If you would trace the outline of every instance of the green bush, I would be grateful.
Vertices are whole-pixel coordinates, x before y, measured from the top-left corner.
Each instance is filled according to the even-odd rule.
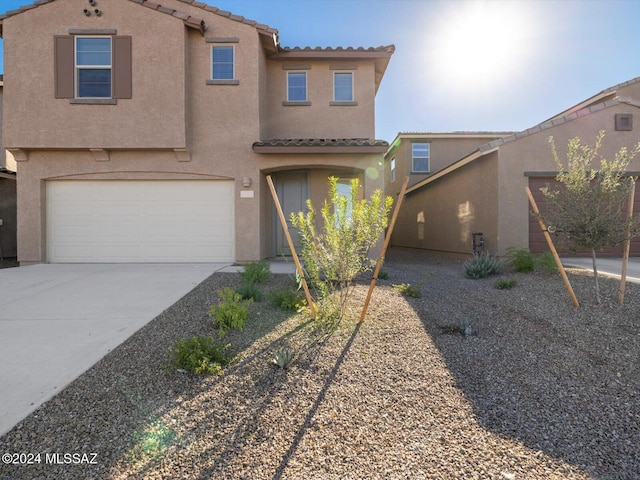
[[[494,282],[495,289],[510,289],[516,286],[518,282],[517,279],[499,279]]]
[[[245,326],[249,311],[246,304],[252,302],[249,300],[243,300],[241,295],[227,287],[218,292],[220,300],[217,306],[212,306],[209,311],[209,316],[214,320],[218,327],[220,335],[226,334],[227,330],[231,328],[241,330]]]
[[[381,280],[387,280],[389,279],[389,275],[388,272],[382,269],[381,269],[378,274],[378,279]]]
[[[465,274],[468,278],[475,279],[484,278],[490,275],[499,273],[501,269],[501,262],[496,257],[484,252],[480,254],[474,254],[473,257],[466,261],[463,266]]]
[[[240,277],[242,278],[245,283],[251,283],[255,284],[264,282],[270,278],[271,274],[269,263],[265,261],[259,262],[252,262],[244,265],[244,270],[239,272]]]
[[[255,283],[245,283],[236,289],[236,293],[238,293],[244,300],[248,300],[256,302],[260,302],[263,298],[263,294],[260,290]]]
[[[536,268],[544,271],[548,273],[554,273],[558,271],[558,268],[552,253],[549,251],[546,252],[535,257]]]
[[[403,283],[401,284],[393,284],[392,287],[403,295],[408,296],[414,298],[421,298],[421,292],[419,287],[415,287],[408,283]]]
[[[173,355],[172,362],[172,366],[179,369],[183,369],[194,374],[208,374],[223,375],[223,366],[227,365],[231,362],[231,358],[226,352],[230,344],[214,343],[213,337],[205,336],[196,336],[189,338],[180,340],[174,344],[172,351]]]
[[[291,287],[274,290],[274,291],[270,293],[270,304],[283,310],[297,311],[304,302],[304,295],[299,291],[295,290]]]
[[[527,248],[523,248],[517,249],[512,247],[512,248],[507,249],[507,258],[509,262],[514,268],[518,272],[529,272],[533,271],[535,267],[534,256]]]

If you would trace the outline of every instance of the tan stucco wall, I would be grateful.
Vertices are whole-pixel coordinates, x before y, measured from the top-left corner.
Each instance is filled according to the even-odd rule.
[[[85,17],[77,0],[58,0],[4,20],[5,53],[7,116],[12,115],[12,122],[3,124],[8,147],[18,148],[18,217],[19,260],[26,264],[46,261],[46,181],[53,179],[233,179],[235,183],[236,261],[258,260],[272,254],[272,204],[263,173],[283,169],[310,169],[313,198],[324,198],[328,172],[367,172],[366,193],[382,187],[382,154],[255,154],[251,145],[271,133],[286,137],[332,135],[342,138],[373,136],[373,61],[359,64],[355,72],[358,107],[322,107],[318,101],[318,111],[306,109],[306,117],[302,120],[289,109],[276,106],[286,92],[270,84],[269,61],[261,48],[259,35],[254,27],[174,0],[164,0],[164,5],[206,20],[208,28],[204,38],[198,31],[186,28],[181,20],[125,0],[114,0],[100,5],[104,15]],[[69,28],[116,28],[119,34],[133,36],[133,99],[118,101],[117,105],[70,105],[69,100],[53,98],[53,35],[67,35]],[[210,45],[205,41],[206,36],[234,38],[237,85],[206,85],[210,67]],[[314,66],[313,72],[325,72],[324,81],[332,82],[331,70]],[[279,108],[277,128],[272,130],[273,108]],[[253,191],[253,198],[240,198],[243,190]],[[243,177],[251,178],[251,188],[242,187]],[[335,109],[342,113],[348,119],[335,120]],[[186,148],[188,155],[173,152],[173,148]],[[105,148],[95,155],[88,148]],[[45,92],[28,96],[28,91]]]
[[[104,12],[102,16],[85,16],[82,12],[84,5],[75,1],[60,0],[3,20],[5,76],[5,90],[11,92],[4,101],[5,115],[12,120],[4,123],[4,142],[7,147],[36,148],[160,148],[185,147],[185,28],[182,22],[167,15],[130,2],[119,1],[99,6]],[[70,104],[69,99],[54,99],[53,51],[55,35],[66,35],[73,29],[117,29],[118,35],[135,35],[132,43],[134,92],[132,99],[119,99],[117,105],[84,105]],[[136,35],[142,27],[146,35]]]
[[[267,101],[267,119],[264,131],[265,138],[345,138],[345,132],[349,132],[349,137],[358,138],[373,138],[375,121],[374,100],[374,62],[352,61],[287,61],[269,60],[267,67],[268,82],[270,86]],[[337,71],[329,67],[338,65],[357,66],[356,70],[345,70],[353,73],[354,91],[354,100],[358,105],[331,105],[333,98],[333,73]],[[304,71],[307,75],[307,87],[309,106],[286,106],[282,103],[287,100],[287,75],[288,71]],[[284,70],[283,65],[293,69],[297,65],[306,65],[312,68],[304,70]]]
[[[385,155],[385,194],[394,196],[400,192],[405,177],[409,177],[409,187],[428,177],[430,175],[412,173],[412,143],[430,143],[430,174],[437,172],[443,168],[450,165],[461,158],[474,151],[481,145],[500,137],[496,136],[492,137],[484,136],[480,137],[448,136],[439,138],[432,135],[422,138],[402,138],[399,145]],[[394,157],[396,161],[396,180],[391,183],[391,161]]]
[[[486,248],[494,253],[497,248],[498,224],[497,225],[498,197],[496,180],[498,163],[496,156],[492,154],[468,165],[439,180],[434,181],[429,187],[407,196],[402,206],[392,239],[392,245],[399,246],[470,254],[472,250],[472,232],[483,232],[486,243]],[[424,224],[418,220],[424,219]]]
[[[561,161],[566,161],[566,152],[569,139],[579,137],[583,144],[593,145],[599,131],[605,130],[606,134],[600,152],[606,159],[613,159],[617,151],[624,146],[633,148],[639,139],[640,124],[634,124],[634,130],[629,132],[614,131],[614,114],[619,113],[631,113],[640,120],[640,109],[626,105],[617,105],[527,136],[500,147],[498,176],[500,213],[499,232],[500,255],[504,254],[509,247],[528,247],[529,231],[529,212],[531,211],[525,191],[529,179],[523,174],[528,171],[533,175],[537,172],[557,172],[548,138],[553,135]],[[630,166],[630,170],[640,171],[640,158],[636,158]]]

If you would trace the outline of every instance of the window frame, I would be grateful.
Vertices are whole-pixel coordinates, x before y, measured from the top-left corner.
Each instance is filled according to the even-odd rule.
[[[286,71],[286,100],[289,104],[294,103],[304,103],[308,102],[308,76],[306,71],[301,71],[296,70],[292,71]],[[293,75],[302,76],[304,77],[304,99],[291,99],[291,89],[290,80]],[[301,88],[299,87],[292,87],[295,88]]]
[[[412,173],[427,174],[431,172],[430,167],[430,142],[412,142]],[[426,170],[416,169],[416,160],[420,161],[420,160],[424,161],[426,159],[427,165]],[[426,147],[426,155],[416,155],[415,146]]]
[[[219,44],[211,45],[210,50],[210,79],[214,82],[236,82],[236,56],[235,45],[226,43],[224,44]],[[229,49],[232,53],[232,58],[231,62],[232,72],[231,78],[215,78],[215,72],[214,51],[217,49]],[[229,62],[225,62],[224,65],[228,65]]]
[[[333,73],[333,103],[342,104],[352,104],[355,102],[354,83],[354,72],[350,71],[349,72],[343,71],[337,71]],[[350,86],[350,99],[338,99],[337,97],[336,78],[339,76],[347,76],[351,79]]]
[[[74,35],[73,39],[74,81],[74,98],[81,101],[90,100],[110,100],[114,98],[114,90],[113,65],[114,61],[113,42],[113,35]],[[89,39],[109,39],[109,65],[93,64],[78,64],[78,58],[79,50],[78,45],[81,40],[86,40]],[[80,79],[80,72],[83,70],[109,70],[109,96],[81,96],[80,93],[81,84]]]

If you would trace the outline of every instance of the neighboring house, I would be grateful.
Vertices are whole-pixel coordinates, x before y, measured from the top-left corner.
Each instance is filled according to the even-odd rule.
[[[364,196],[383,186],[381,166],[388,143],[374,138],[375,96],[395,47],[288,48],[280,46],[277,30],[197,1],[185,0],[158,0],[161,5],[144,0],[42,0],[0,16],[4,48],[5,116],[12,121],[3,123],[4,144],[17,163],[18,259],[22,264],[45,262],[127,262],[250,261],[287,252],[265,178],[272,175],[286,212],[302,210],[308,197],[318,204],[326,195],[327,177],[361,178]]]
[[[557,170],[549,142],[549,137],[554,137],[560,157],[564,160],[568,141],[577,136],[585,143],[592,145],[599,131],[604,130],[606,134],[601,152],[606,158],[612,158],[623,145],[632,148],[640,139],[640,77],[606,90],[528,130],[497,139],[485,144],[448,166],[441,169],[409,188],[393,234],[392,245],[469,254],[473,249],[473,233],[482,233],[486,250],[494,254],[505,255],[509,247],[528,248],[535,252],[545,251],[547,247],[539,227],[532,215],[525,189],[528,185],[544,210],[540,188],[547,183],[554,183]],[[630,166],[629,173],[637,176],[640,171],[640,158],[635,158]],[[634,240],[631,249],[632,255],[640,255],[640,240]],[[640,211],[640,202],[637,194],[635,211]],[[607,252],[611,254],[620,253],[618,249]]]
[[[514,132],[401,132],[395,138],[385,155],[385,194],[395,198],[399,193],[405,178],[409,177],[408,187],[412,186],[477,149],[480,145],[512,133]]]

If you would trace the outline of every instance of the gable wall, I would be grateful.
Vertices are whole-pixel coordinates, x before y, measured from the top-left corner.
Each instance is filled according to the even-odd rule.
[[[579,137],[583,144],[593,145],[597,134],[601,129],[606,131],[600,152],[606,159],[613,159],[617,151],[624,146],[633,148],[640,138],[640,109],[624,104],[620,104],[528,136],[500,147],[500,163],[498,171],[500,218],[499,236],[500,240],[500,254],[503,255],[509,247],[523,248],[528,247],[529,223],[529,212],[531,211],[525,189],[528,184],[528,178],[523,174],[528,171],[533,177],[535,172],[557,172],[558,169],[554,161],[549,140],[550,135],[554,137],[560,160],[566,162],[566,152],[569,139]],[[616,113],[634,113],[634,130],[629,132],[614,131],[614,117]],[[636,158],[629,167],[634,171],[640,171],[640,158]]]
[[[104,15],[87,17],[82,12],[84,3],[68,0],[58,0],[4,20],[5,84],[7,91],[11,91],[5,102],[5,115],[13,121],[4,123],[4,140],[7,147],[34,148],[141,148],[185,147],[185,48],[184,24],[179,20],[128,1],[103,2],[100,6]],[[132,35],[133,75],[133,99],[119,99],[117,105],[73,105],[66,99],[54,99],[54,35],[68,35],[70,29],[117,29],[117,35]]]

